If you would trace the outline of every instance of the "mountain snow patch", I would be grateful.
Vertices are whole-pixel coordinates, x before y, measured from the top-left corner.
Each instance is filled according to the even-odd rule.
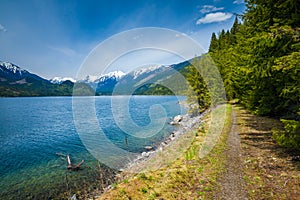
[[[135,79],[141,75],[147,73],[155,71],[160,69],[164,67],[165,67],[167,66],[159,65],[155,65],[153,66],[147,67],[135,70],[134,72],[133,70],[133,79]]]
[[[88,75],[83,81],[83,82],[90,83],[96,83],[103,82],[108,79],[113,79],[118,80],[122,78],[122,77],[126,75],[124,72],[120,71],[114,71],[112,72],[108,72],[110,73],[99,75],[101,76]]]
[[[7,62],[0,62],[0,66],[1,66],[14,73],[14,74],[18,74],[17,73],[21,75],[23,74],[21,73],[27,72],[26,70],[22,69],[15,65],[11,63]]]
[[[51,79],[50,78],[50,82],[54,84],[60,84],[64,82],[65,81],[70,81],[74,83],[76,82],[76,80],[70,77],[55,77]]]

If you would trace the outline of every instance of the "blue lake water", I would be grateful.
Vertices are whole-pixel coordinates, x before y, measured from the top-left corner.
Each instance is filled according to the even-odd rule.
[[[56,198],[58,194],[70,195],[75,192],[84,185],[95,184],[99,177],[96,169],[99,164],[97,160],[89,152],[83,144],[75,126],[72,105],[72,97],[28,97],[26,98],[0,98],[0,199],[26,199],[37,198],[39,199]],[[179,106],[178,101],[184,100],[184,97],[166,96],[131,96],[129,102],[128,111],[133,122],[137,125],[145,128],[145,132],[151,131],[151,127],[146,128],[151,122],[149,115],[150,108],[158,104],[163,107],[166,115],[158,116],[161,114],[156,112],[156,119],[166,121],[158,133],[150,137],[141,138],[129,134],[123,130],[116,124],[112,110],[112,98],[118,98],[122,100],[122,96],[115,97],[101,96],[103,97],[73,97],[84,101],[94,98],[94,105],[97,120],[106,137],[116,146],[127,151],[136,153],[144,151],[145,146],[157,144],[170,134],[174,127],[167,125],[171,117],[182,113],[185,110]],[[74,173],[66,170],[66,160],[65,155],[69,154],[73,162],[77,163],[84,159],[85,161],[83,170]],[[122,120],[122,112],[117,115],[120,124],[128,119],[126,115]],[[82,110],[82,116],[90,116],[84,108]],[[92,188],[96,189],[97,185]],[[66,187],[66,179],[68,183]],[[118,109],[113,111],[118,112]],[[158,128],[153,126],[153,129]]]

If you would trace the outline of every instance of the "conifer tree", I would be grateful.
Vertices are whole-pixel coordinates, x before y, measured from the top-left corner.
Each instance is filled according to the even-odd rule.
[[[209,52],[213,52],[218,50],[219,47],[217,38],[215,33],[213,31],[211,38],[209,50]]]

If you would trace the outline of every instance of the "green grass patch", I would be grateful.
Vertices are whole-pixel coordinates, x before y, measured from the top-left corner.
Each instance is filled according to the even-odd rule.
[[[183,151],[181,150],[181,156],[156,170],[136,174],[134,178],[129,178],[124,181],[119,183],[117,188],[103,195],[103,199],[125,199],[129,197],[132,199],[166,199],[170,200],[185,199],[189,196],[189,199],[212,199],[214,194],[218,189],[217,177],[224,171],[225,156],[224,151],[226,147],[226,139],[231,127],[231,105],[221,105],[224,107],[216,108],[213,113],[208,113],[202,120],[196,130],[191,130],[190,134],[186,133],[185,135],[191,138],[180,138],[176,147],[179,148],[184,147],[186,142],[192,140],[190,145]],[[208,154],[204,157],[200,157],[199,154],[204,142],[206,142],[205,137],[208,133],[210,137],[216,135],[219,137],[215,138],[216,143]],[[225,119],[224,127],[216,127],[218,121],[211,123],[212,119],[221,121]],[[117,192],[126,188],[126,198]],[[222,133],[218,135],[219,128],[221,128]],[[168,156],[169,154],[164,153],[160,156]],[[226,112],[226,117],[224,117],[224,108]]]

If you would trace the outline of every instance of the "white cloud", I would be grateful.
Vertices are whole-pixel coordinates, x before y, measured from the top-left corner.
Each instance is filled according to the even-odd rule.
[[[233,4],[240,4],[244,3],[244,0],[234,0]]]
[[[197,20],[196,24],[198,25],[201,24],[205,24],[209,23],[225,21],[231,18],[233,14],[231,13],[218,12],[214,13],[211,13],[207,14],[203,17]]]
[[[6,32],[7,30],[1,23],[0,26],[0,32],[3,31],[1,32]]]
[[[217,8],[217,7],[210,5],[204,5],[200,11],[202,13],[206,13],[222,10],[224,10],[224,7]]]

